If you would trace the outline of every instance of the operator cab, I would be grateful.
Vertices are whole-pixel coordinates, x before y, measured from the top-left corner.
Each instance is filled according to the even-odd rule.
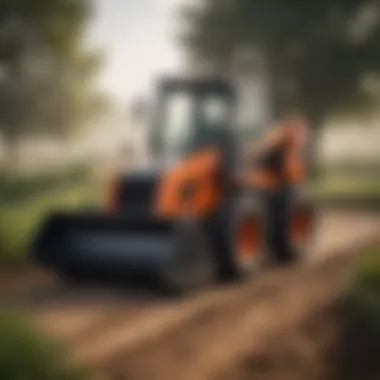
[[[154,150],[166,163],[178,162],[182,158],[204,147],[218,145],[227,139],[233,128],[235,105],[235,96],[234,88],[226,81],[219,79],[191,79],[187,80],[171,79],[164,79],[159,86],[157,108],[155,116],[155,123],[153,132]]]
[[[167,164],[178,162],[184,157],[205,147],[225,145],[223,151],[235,150],[234,156],[237,157],[236,150],[242,151],[245,145],[256,139],[270,123],[268,115],[269,102],[262,90],[263,86],[258,82],[252,84],[248,83],[239,84],[228,79],[217,77],[203,77],[186,79],[172,78],[166,78],[160,81],[158,88],[158,96],[154,118],[153,130],[151,135],[152,141],[152,149],[155,155]]]

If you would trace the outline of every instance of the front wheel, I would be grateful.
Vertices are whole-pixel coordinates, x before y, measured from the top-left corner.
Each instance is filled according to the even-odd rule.
[[[231,268],[230,268],[232,275],[238,278],[246,278],[251,276],[258,271],[262,263],[262,247],[261,236],[262,238],[260,220],[257,216],[246,214],[241,214],[235,225],[233,233],[233,240],[231,250]]]
[[[176,295],[181,295],[190,293],[212,285],[216,279],[216,264],[212,253],[212,249],[202,225],[196,221],[190,220],[183,220],[178,222],[173,232],[173,236],[175,253],[165,267],[161,275],[164,283],[165,290],[170,293]]]
[[[291,211],[289,220],[286,225],[279,226],[285,230],[283,236],[285,236],[286,241],[275,241],[273,245],[273,254],[275,261],[279,264],[289,264],[301,261],[304,259],[309,248],[311,240],[313,228],[313,213],[311,205],[305,204],[294,205]]]
[[[262,220],[259,210],[245,207],[243,203],[236,204],[223,212],[217,224],[219,227],[216,234],[215,245],[216,251],[220,266],[220,279],[223,281],[228,280],[244,279],[251,277],[259,271],[263,263]]]

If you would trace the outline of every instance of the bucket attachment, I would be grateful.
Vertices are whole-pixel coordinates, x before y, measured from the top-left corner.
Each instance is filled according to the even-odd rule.
[[[139,277],[147,275],[151,278],[171,282],[176,286],[187,277],[186,281],[190,283],[192,278],[196,278],[202,272],[209,279],[213,264],[206,260],[208,256],[206,251],[197,247],[194,228],[182,225],[176,221],[160,219],[151,217],[147,218],[131,217],[123,215],[95,214],[70,214],[58,213],[48,218],[43,225],[31,247],[31,259],[36,265],[46,267],[61,273],[72,271],[76,273],[108,275],[110,274],[121,275],[125,278]]]
[[[148,271],[158,269],[168,260],[173,253],[173,246],[172,235],[173,223],[169,221],[153,219],[128,218],[124,216],[100,214],[55,214],[46,220],[32,245],[31,252],[32,260],[38,265],[55,268],[65,268],[69,267],[93,269],[112,270]]]

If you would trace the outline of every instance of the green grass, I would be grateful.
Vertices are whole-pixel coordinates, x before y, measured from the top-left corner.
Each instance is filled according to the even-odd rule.
[[[355,159],[356,160],[337,162],[328,162],[330,163],[320,165],[319,169],[322,175],[333,176],[342,176],[340,175],[355,177],[364,177],[368,176],[375,175],[380,172],[380,160],[359,161]]]
[[[68,352],[55,342],[44,335],[31,324],[25,317],[21,317],[19,313],[2,312],[0,316],[0,378],[6,380],[82,380],[89,378],[87,371],[70,364],[68,358]]]
[[[370,252],[369,259],[359,269],[354,279],[352,287],[347,298],[348,314],[354,319],[363,324],[377,336],[379,344],[380,342],[380,247]]]
[[[313,191],[317,197],[335,199],[339,198],[352,199],[380,199],[380,161],[376,160],[364,161],[359,161],[355,159],[328,163],[321,165],[319,169],[319,177],[312,185]]]
[[[369,252],[362,252],[364,259],[364,263],[358,268],[349,288],[342,296],[337,308],[339,320],[339,324],[336,329],[337,333],[335,340],[335,351],[332,356],[336,364],[336,372],[334,377],[338,379],[380,379],[380,364],[379,360],[380,344],[380,246]]]
[[[40,195],[28,200],[7,206],[0,207],[0,262],[10,264],[22,264],[25,260],[25,254],[28,244],[43,220],[50,211],[59,209],[72,210],[87,207],[93,207],[97,205],[99,198],[100,188],[98,182],[93,179],[71,187],[51,192],[47,195]]]
[[[77,165],[46,172],[28,173],[19,173],[2,171],[0,174],[0,207],[14,203],[22,202],[28,199],[57,190],[64,188],[69,188],[79,183],[82,183],[91,176],[88,166],[84,165]]]
[[[340,177],[332,176],[326,176],[318,180],[312,184],[313,191],[317,197],[330,198],[337,198],[341,197],[347,199],[356,199],[365,198],[380,199],[380,178],[374,176],[370,178]]]

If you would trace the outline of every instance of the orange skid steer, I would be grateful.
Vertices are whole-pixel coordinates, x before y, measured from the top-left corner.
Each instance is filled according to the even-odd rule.
[[[31,251],[32,260],[38,265],[49,268],[64,276],[74,278],[89,273],[118,273],[125,277],[143,274],[157,279],[176,291],[188,291],[222,279],[241,278],[255,273],[268,256],[268,250],[263,237],[268,226],[265,222],[265,212],[254,188],[234,181],[234,177],[244,164],[244,152],[248,145],[258,138],[258,128],[253,123],[238,127],[236,123],[236,112],[239,98],[238,92],[230,81],[220,78],[203,77],[194,79],[165,78],[159,83],[152,130],[150,134],[150,144],[155,163],[148,167],[132,169],[117,174],[108,189],[106,209],[98,212],[55,213],[46,219],[34,240]],[[305,248],[311,233],[312,207],[308,198],[300,195],[292,201],[292,214],[289,232],[292,236],[290,240],[297,252]],[[276,258],[277,252],[271,252],[271,257]]]

